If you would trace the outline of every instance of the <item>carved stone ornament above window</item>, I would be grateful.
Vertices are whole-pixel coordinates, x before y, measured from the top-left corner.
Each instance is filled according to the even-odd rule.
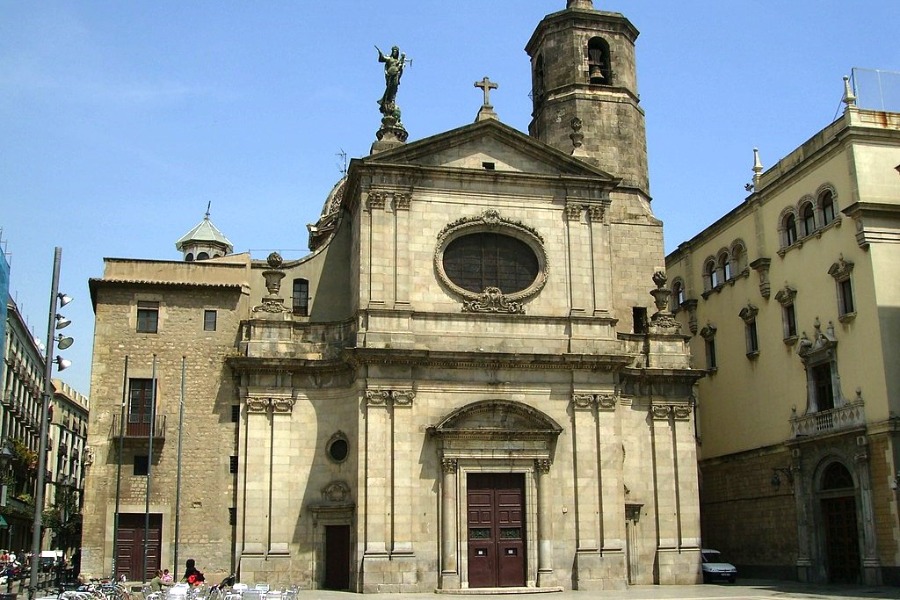
[[[854,262],[845,260],[842,254],[841,254],[836,262],[832,264],[827,273],[837,280],[841,280],[849,278],[854,268]]]
[[[536,230],[518,221],[502,217],[497,210],[487,209],[481,215],[464,217],[450,223],[439,233],[434,258],[434,267],[440,282],[452,293],[463,298],[463,312],[521,314],[525,313],[522,301],[537,295],[547,282],[548,267],[543,238]]]
[[[746,323],[754,321],[759,311],[758,307],[748,302],[747,306],[742,309],[739,314],[740,318]]]
[[[797,290],[791,286],[786,284],[782,289],[777,292],[775,296],[775,300],[779,302],[782,306],[786,306],[792,304],[797,294]]]
[[[717,329],[716,326],[708,322],[707,325],[700,330],[700,336],[706,339],[711,339],[715,337]]]

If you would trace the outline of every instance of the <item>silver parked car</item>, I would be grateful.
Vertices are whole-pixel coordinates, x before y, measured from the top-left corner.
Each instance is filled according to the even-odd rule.
[[[702,549],[702,570],[704,583],[708,583],[714,581],[726,581],[730,583],[735,583],[737,575],[737,570],[735,566],[725,560],[719,551],[712,549]]]

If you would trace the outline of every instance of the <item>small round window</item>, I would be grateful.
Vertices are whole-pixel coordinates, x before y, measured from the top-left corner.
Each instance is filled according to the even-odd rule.
[[[349,451],[348,441],[342,436],[336,436],[329,442],[327,450],[328,451],[328,455],[334,462],[343,462],[347,458]]]
[[[513,294],[529,288],[535,281],[540,269],[538,258],[528,244],[511,236],[490,232],[480,232],[458,237],[449,243],[443,253],[443,263],[444,271],[452,283],[465,290],[479,294],[489,287],[497,287],[505,294]]]

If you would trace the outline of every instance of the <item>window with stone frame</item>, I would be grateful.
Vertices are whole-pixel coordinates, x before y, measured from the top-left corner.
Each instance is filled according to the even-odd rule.
[[[309,284],[308,279],[298,278],[293,280],[293,287],[292,304],[293,314],[301,316],[308,316],[309,308]]]
[[[776,293],[775,298],[780,304],[782,309],[783,339],[786,344],[791,345],[797,341],[797,327],[795,307],[795,298],[798,290],[786,284],[783,288]]]
[[[723,249],[719,254],[718,259],[717,269],[720,275],[720,280],[723,282],[731,280],[733,276],[731,260],[728,251]]]
[[[706,361],[706,369],[714,372],[718,368],[716,352],[716,345],[715,338],[717,329],[712,323],[708,323],[705,327],[701,329],[700,334],[704,341]]]
[[[732,244],[730,254],[731,252],[732,272],[735,277],[742,275],[748,268],[746,245],[740,240],[735,240]]]
[[[720,284],[715,258],[709,257],[704,264],[703,278],[705,291],[709,291],[712,290]]]
[[[759,311],[759,308],[749,302],[748,305],[741,310],[739,314],[740,318],[744,321],[745,327],[746,356],[749,358],[756,358],[759,354],[759,343],[757,325],[756,319]]]
[[[823,226],[826,226],[834,221],[836,217],[834,192],[830,189],[825,189],[818,195],[818,203],[822,216],[822,220]]]
[[[137,322],[136,331],[140,333],[158,333],[159,309],[159,301],[137,301]]]
[[[684,282],[680,278],[676,278],[673,283],[672,288],[672,292],[673,304],[672,311],[677,312],[681,306],[686,300],[686,292]]]
[[[610,50],[608,42],[604,39],[600,37],[594,37],[589,40],[587,49],[589,82],[592,84],[612,85],[612,76],[610,66]]]
[[[803,235],[806,236],[812,235],[816,230],[815,210],[811,201],[804,202],[800,209],[800,213],[803,230]]]
[[[126,431],[129,437],[149,437],[154,401],[153,379],[147,378],[130,378],[129,383],[129,398]]]
[[[837,360],[837,341],[835,335],[833,323],[829,322],[824,333],[817,317],[814,326],[814,335],[810,339],[804,331],[799,342],[798,354],[802,361],[807,374],[808,413],[812,413],[830,410],[843,404]]]
[[[838,308],[838,317],[841,322],[845,322],[853,319],[856,314],[856,308],[854,298],[852,280],[852,273],[854,266],[854,262],[845,260],[841,254],[838,260],[832,264],[827,273],[835,279]]]
[[[782,224],[782,246],[787,247],[792,245],[797,242],[798,237],[797,232],[796,219],[793,213],[788,213],[783,217]]]
[[[217,310],[204,310],[204,322],[203,327],[204,331],[216,331],[217,325]]]

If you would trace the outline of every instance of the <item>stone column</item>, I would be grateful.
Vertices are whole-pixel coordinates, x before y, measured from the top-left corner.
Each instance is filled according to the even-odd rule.
[[[596,427],[594,415],[594,396],[590,394],[577,394],[573,394],[573,437],[575,448],[576,464],[574,465],[576,489],[577,517],[576,535],[578,552],[595,552],[599,550],[602,537],[600,517],[599,478],[597,459],[597,450]]]
[[[269,412],[270,406],[270,397],[247,396],[246,401],[246,439],[245,472],[253,473],[252,477],[247,477],[244,488],[245,495],[243,529],[244,533],[243,553],[265,553],[268,548],[270,527],[269,502],[269,492],[271,488],[270,461],[271,450],[270,441],[271,436]]]
[[[592,282],[591,288],[593,296],[592,308],[594,316],[600,313],[606,314],[612,304],[610,300],[612,284],[611,262],[609,248],[609,229],[604,225],[605,211],[605,206],[601,204],[593,204],[588,207],[587,213],[590,230],[591,249],[590,254],[592,266],[591,274]]]
[[[393,484],[392,539],[391,554],[413,554],[412,538],[415,520],[413,513],[413,486],[419,481],[414,476],[415,456],[412,439],[413,434],[411,410],[415,393],[411,390],[396,390],[391,392],[393,423],[393,446],[389,452],[393,468],[392,480]]]
[[[589,236],[589,230],[583,225],[582,218],[585,209],[579,201],[567,200],[565,209],[568,244],[568,267],[570,283],[569,297],[571,311],[580,314],[586,314],[594,308],[590,304],[593,296],[591,286],[591,261]]]
[[[283,458],[283,453],[291,447],[291,422],[292,410],[296,400],[292,397],[277,397],[272,399],[271,409],[272,413],[272,442],[273,456],[271,472],[271,481],[281,483],[270,487],[271,533],[268,551],[277,554],[288,554],[296,522],[296,515],[291,513],[290,504],[292,490],[290,485],[282,485],[293,479],[289,463],[274,460],[275,456]]]
[[[387,555],[390,534],[390,523],[391,505],[389,492],[391,483],[390,462],[390,425],[388,411],[390,392],[386,390],[366,390],[366,449],[365,482],[366,505],[365,516],[365,555]]]
[[[857,436],[858,452],[855,456],[856,468],[859,484],[860,507],[863,521],[863,583],[867,585],[881,585],[881,566],[876,547],[876,536],[873,505],[873,497],[869,465],[868,448],[868,440],[866,436]]]
[[[538,548],[538,587],[546,587],[555,585],[555,580],[553,576],[552,557],[553,544],[551,510],[551,489],[552,485],[549,474],[551,463],[550,459],[540,459],[535,461],[535,470],[537,482],[538,494],[537,526]]]
[[[366,206],[369,213],[367,236],[363,236],[364,246],[361,250],[361,266],[366,271],[369,282],[367,290],[369,304],[378,304],[383,305],[387,302],[389,291],[392,299],[392,285],[390,290],[385,288],[390,271],[388,255],[393,254],[392,249],[388,250],[392,244],[392,236],[388,237],[390,232],[386,224],[386,216],[384,211],[386,196],[384,192],[372,190],[368,194]]]
[[[458,570],[458,533],[457,519],[458,515],[457,502],[458,488],[457,484],[458,470],[457,459],[442,459],[443,472],[441,494],[442,507],[441,514],[441,589],[460,589],[460,576]]]
[[[616,418],[616,396],[609,394],[598,394],[596,397],[599,434],[601,485],[600,492],[601,496],[600,503],[602,523],[602,530],[601,550],[604,554],[624,551],[625,530],[624,509],[625,503],[622,468],[621,434],[618,430]]]
[[[412,264],[410,259],[409,242],[411,235],[409,228],[409,216],[411,197],[410,193],[398,192],[394,194],[393,205],[395,218],[394,241],[394,247],[396,251],[394,281],[395,289],[394,294],[396,305],[402,307],[410,304],[411,281]]]
[[[670,420],[672,412],[671,407],[667,405],[652,405],[651,410],[653,432],[654,464],[656,487],[656,507],[658,526],[658,549],[677,549],[679,540],[677,514],[678,509],[677,505],[675,461],[672,430]]]
[[[699,499],[695,502],[687,500],[696,498],[699,485],[697,466],[696,446],[692,416],[693,412],[690,405],[678,405],[673,407],[675,435],[676,459],[678,494],[679,538],[679,548],[700,548],[701,539]]]

